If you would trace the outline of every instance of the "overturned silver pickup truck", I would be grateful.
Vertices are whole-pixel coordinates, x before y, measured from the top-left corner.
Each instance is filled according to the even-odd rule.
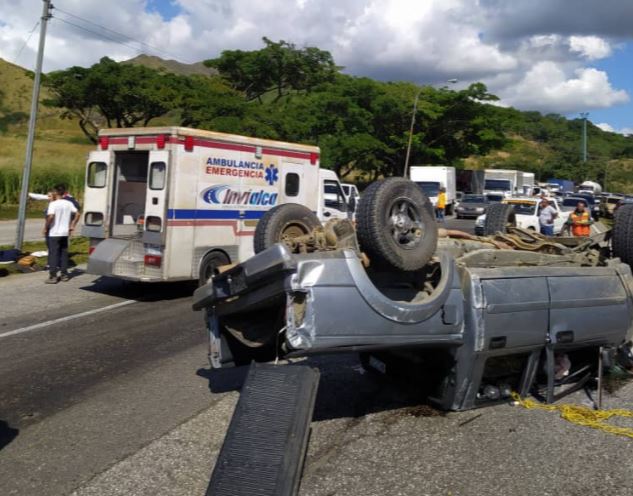
[[[255,239],[256,255],[245,262],[218,273],[194,294],[194,310],[206,309],[210,341],[210,361],[215,368],[332,352],[360,352],[362,365],[383,372],[406,370],[407,381],[417,381],[433,403],[444,409],[463,410],[508,399],[512,390],[523,396],[538,391],[548,402],[579,388],[596,375],[598,361],[618,354],[629,356],[633,314],[633,280],[629,265],[613,255],[612,246],[625,259],[633,248],[633,209],[620,211],[615,234],[610,231],[590,238],[548,238],[513,227],[511,206],[499,204],[487,215],[489,236],[483,238],[437,228],[429,202],[414,183],[394,177],[369,186],[358,206],[356,227],[344,220],[317,226],[309,211],[298,205],[282,205],[270,211],[260,222]]]

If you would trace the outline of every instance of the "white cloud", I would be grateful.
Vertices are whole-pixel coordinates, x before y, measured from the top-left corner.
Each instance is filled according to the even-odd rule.
[[[626,127],[619,129],[615,129],[614,127],[607,123],[597,123],[596,126],[604,131],[609,132],[617,133],[622,135],[629,136],[633,135],[633,128],[631,127]]]
[[[597,123],[596,126],[597,127],[606,132],[615,132],[615,130],[610,124],[606,123]]]
[[[570,112],[608,107],[630,101],[626,91],[614,89],[611,85],[605,72],[592,68],[580,68],[575,71],[574,77],[568,77],[564,70],[553,62],[546,61],[538,63],[509,91],[504,100],[514,106],[525,108],[526,106],[543,111]]]
[[[579,53],[582,56],[589,60],[595,60],[605,58],[610,56],[612,52],[610,44],[602,38],[595,36],[572,36],[568,38],[571,51]]]
[[[562,0],[430,0],[272,0],[171,0],[181,11],[169,19],[163,19],[146,0],[108,0],[106,9],[102,0],[60,0],[49,29],[45,58],[45,71],[76,65],[89,65],[106,55],[118,60],[130,58],[142,52],[190,62],[216,57],[224,49],[255,49],[262,46],[261,37],[315,46],[331,51],[337,63],[349,73],[387,80],[409,80],[421,83],[439,83],[456,77],[462,86],[481,79],[502,99],[500,104],[556,112],[572,112],[621,104],[629,99],[625,91],[612,86],[606,73],[587,66],[587,62],[611,56],[619,36],[633,35],[629,14],[633,15],[633,2],[601,1],[600,9],[587,0],[576,0],[583,5],[572,9]],[[0,56],[11,62],[41,12],[41,0],[0,0]],[[38,33],[34,33],[18,63],[33,69]],[[123,45],[106,38],[122,39],[118,34],[84,23],[73,14],[145,43],[126,39]],[[585,21],[589,13],[592,23]],[[82,25],[81,29],[67,23]]]

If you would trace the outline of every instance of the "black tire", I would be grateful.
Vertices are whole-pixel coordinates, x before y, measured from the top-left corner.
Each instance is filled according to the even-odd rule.
[[[372,184],[365,190],[359,202],[356,215],[358,240],[361,248],[369,257],[372,264],[385,265],[404,271],[415,271],[425,266],[432,257],[437,245],[438,229],[431,204],[420,188],[415,183],[404,178],[389,178]]]
[[[633,204],[626,204],[619,207],[614,216],[614,223],[612,235],[612,247],[614,256],[620,258],[623,262],[633,266]]]
[[[231,263],[226,254],[219,251],[213,251],[206,254],[203,259],[200,266],[198,282],[198,286],[204,286],[209,282],[213,275],[217,274],[218,267]]]
[[[487,236],[496,234],[497,232],[506,233],[506,229],[508,225],[516,226],[516,215],[512,205],[501,203],[494,203],[496,204],[489,205],[486,211],[486,216],[484,224],[484,235]]]
[[[282,242],[283,235],[295,236],[308,234],[321,225],[320,221],[312,211],[303,205],[291,203],[286,203],[275,207],[266,212],[257,224],[254,236],[254,252],[259,253],[277,243]]]

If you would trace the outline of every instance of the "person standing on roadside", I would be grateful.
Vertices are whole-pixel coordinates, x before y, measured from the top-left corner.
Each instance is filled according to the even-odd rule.
[[[589,237],[591,233],[591,225],[593,222],[589,213],[586,209],[586,203],[580,200],[577,204],[576,208],[570,215],[566,223],[571,227],[572,236],[577,237]]]
[[[554,236],[554,221],[558,215],[556,209],[551,206],[546,198],[543,198],[540,203],[539,221],[540,227],[540,233],[546,236]]]
[[[63,191],[61,198],[72,203],[79,212],[81,209],[78,200],[69,193],[65,184],[61,183],[56,185],[55,184],[54,189],[57,191]]]
[[[63,199],[64,189],[60,188],[55,190],[55,200],[50,203],[47,211],[46,224],[44,228],[48,230],[49,238],[49,277],[45,283],[56,284],[58,281],[57,271],[58,267],[61,272],[61,281],[67,281],[71,278],[68,273],[68,240],[79,219],[78,210],[72,202]]]
[[[445,221],[446,194],[446,187],[440,187],[438,195],[437,203],[436,208],[436,218],[438,222],[444,223]]]
[[[49,263],[50,261],[50,255],[51,249],[49,243],[49,227],[47,222],[48,208],[52,202],[57,199],[57,194],[55,189],[51,188],[48,192],[47,198],[49,203],[43,213],[45,222],[43,227],[42,234],[44,236],[47,250],[49,254]],[[50,264],[45,267],[48,269]]]

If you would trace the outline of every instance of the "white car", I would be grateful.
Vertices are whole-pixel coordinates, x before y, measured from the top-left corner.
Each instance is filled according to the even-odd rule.
[[[501,201],[504,203],[513,205],[516,216],[516,223],[518,227],[538,232],[540,231],[539,218],[539,208],[540,198],[526,197],[524,198],[511,198]],[[562,212],[556,199],[550,198],[548,200],[551,206],[555,208],[558,213],[558,215],[554,222],[554,235],[560,234],[571,212]],[[475,232],[478,236],[484,234],[485,213],[477,218],[475,224]]]

